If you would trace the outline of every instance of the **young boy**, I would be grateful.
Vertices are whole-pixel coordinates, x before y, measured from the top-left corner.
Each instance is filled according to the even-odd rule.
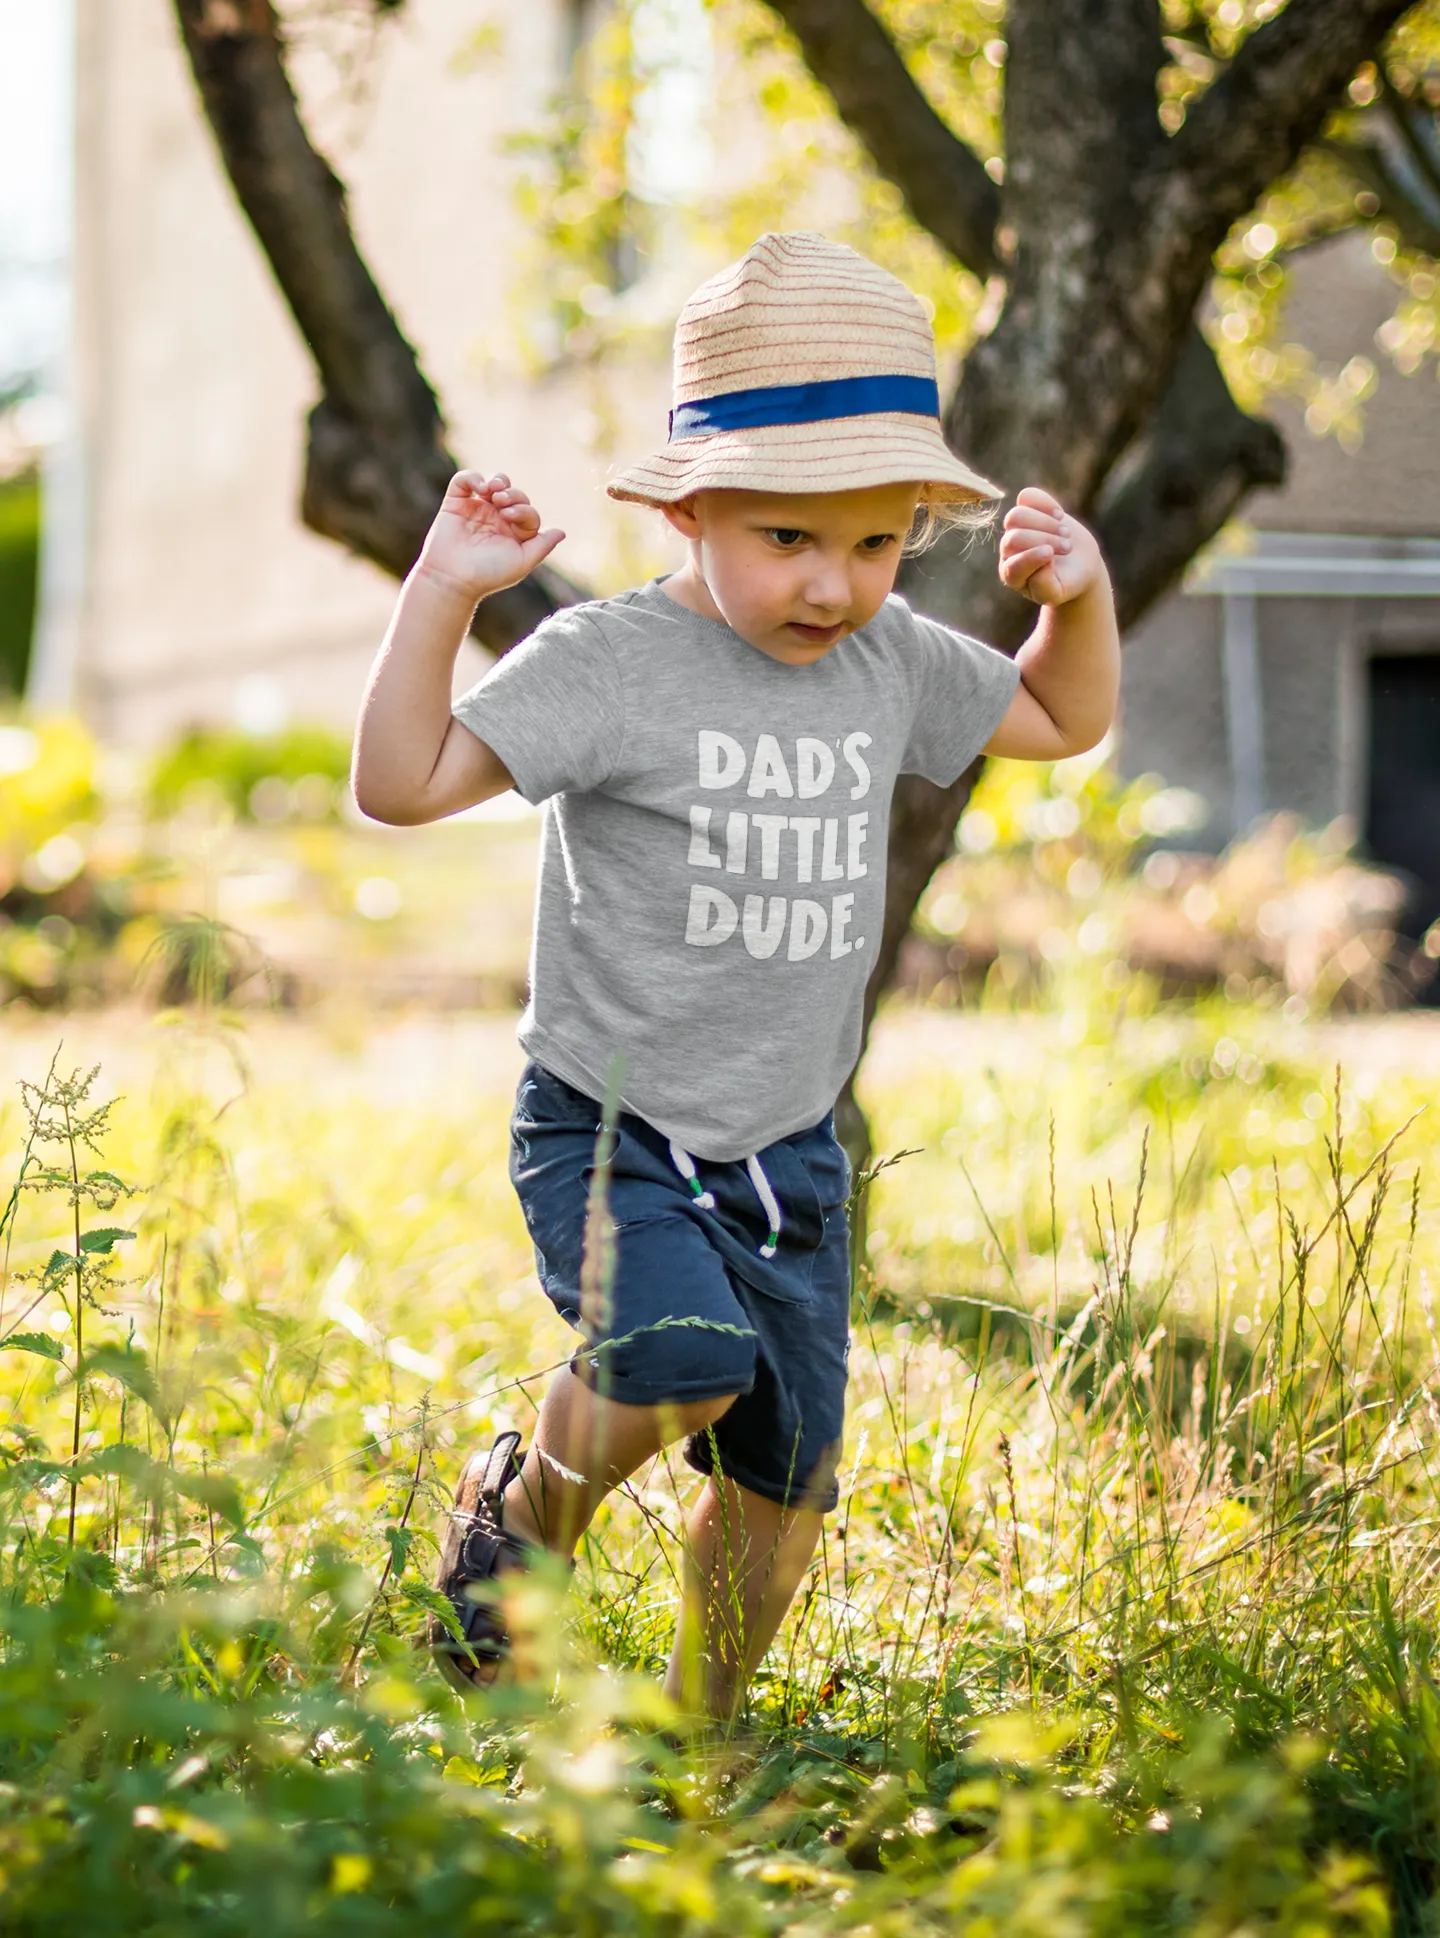
[[[545,1395],[528,1455],[512,1433],[465,1465],[439,1574],[467,1640],[433,1633],[440,1665],[462,1685],[489,1680],[509,1647],[493,1579],[543,1550],[569,1557],[604,1496],[676,1438],[708,1480],[688,1525],[686,1598],[666,1688],[688,1707],[732,1715],[803,1576],[836,1490],[848,1348],[847,1169],[830,1110],[859,1050],[863,991],[881,931],[890,793],[901,771],[950,785],[980,752],[1048,761],[1093,748],[1111,723],[1120,666],[1112,596],[1095,538],[1044,490],[1025,488],[1005,520],[999,574],[1043,610],[1015,661],[912,612],[891,590],[914,525],[1002,496],[946,447],[939,420],[932,333],[919,301],[888,273],[821,235],[769,235],[690,298],[677,327],[670,443],[611,483],[612,496],[658,507],[687,544],[681,570],[635,591],[557,612],[451,707],[452,667],[477,601],[530,572],[560,541],[506,476],[457,475],[401,594],[361,712],[354,771],[356,801],[370,817],[407,826],[446,816],[511,788],[545,808],[523,1075],[512,1129],[512,1169],[546,1293],[586,1344]],[[586,1223],[607,1086],[620,1105],[603,1214]]]

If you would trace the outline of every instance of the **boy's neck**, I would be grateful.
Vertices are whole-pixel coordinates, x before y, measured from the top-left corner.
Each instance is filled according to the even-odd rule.
[[[692,557],[683,566],[660,582],[660,590],[674,602],[699,615],[723,624],[728,624]]]

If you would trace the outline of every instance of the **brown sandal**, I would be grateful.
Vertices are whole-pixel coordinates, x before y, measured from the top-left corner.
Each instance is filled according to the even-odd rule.
[[[462,1642],[437,1616],[430,1619],[428,1639],[438,1667],[450,1682],[464,1694],[485,1686],[492,1677],[484,1673],[504,1661],[510,1650],[510,1637],[489,1586],[495,1581],[501,1561],[520,1568],[530,1565],[534,1552],[531,1545],[506,1532],[503,1526],[503,1493],[522,1468],[519,1433],[501,1433],[490,1452],[473,1454],[462,1469],[437,1574],[436,1587],[452,1604],[463,1636]]]

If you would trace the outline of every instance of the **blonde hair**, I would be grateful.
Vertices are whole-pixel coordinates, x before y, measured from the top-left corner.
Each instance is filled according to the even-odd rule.
[[[922,496],[916,510],[915,518],[903,549],[904,556],[914,556],[929,549],[949,531],[962,531],[977,535],[990,529],[998,517],[999,505],[994,501],[976,499],[929,501]]]

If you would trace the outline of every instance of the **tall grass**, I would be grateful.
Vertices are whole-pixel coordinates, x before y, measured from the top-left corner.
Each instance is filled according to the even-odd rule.
[[[4,1649],[0,1690],[0,1920],[17,1931],[398,1930],[429,1921],[507,1932],[1415,1933],[1432,1929],[1436,1827],[1436,1228],[1422,1167],[1433,1142],[1421,1076],[1335,1071],[1331,1043],[1240,1006],[1139,1015],[1062,1004],[1048,1019],[892,1019],[869,1073],[878,1149],[916,1151],[877,1178],[857,1308],[843,1502],[737,1732],[674,1745],[652,1684],[675,1620],[681,1511],[696,1478],[664,1458],[596,1521],[570,1602],[549,1578],[516,1589],[523,1676],[465,1712],[412,1648],[430,1610],[434,1536],[462,1450],[530,1411],[572,1341],[533,1288],[523,1227],[505,1184],[503,1083],[474,1080],[464,1031],[435,1026],[428,1083],[415,1054],[327,1050],[317,1029],[169,1023],[123,1051],[129,1095],[96,1121],[105,1085],[27,1052],[36,1092],[11,1107],[4,1333]]]

